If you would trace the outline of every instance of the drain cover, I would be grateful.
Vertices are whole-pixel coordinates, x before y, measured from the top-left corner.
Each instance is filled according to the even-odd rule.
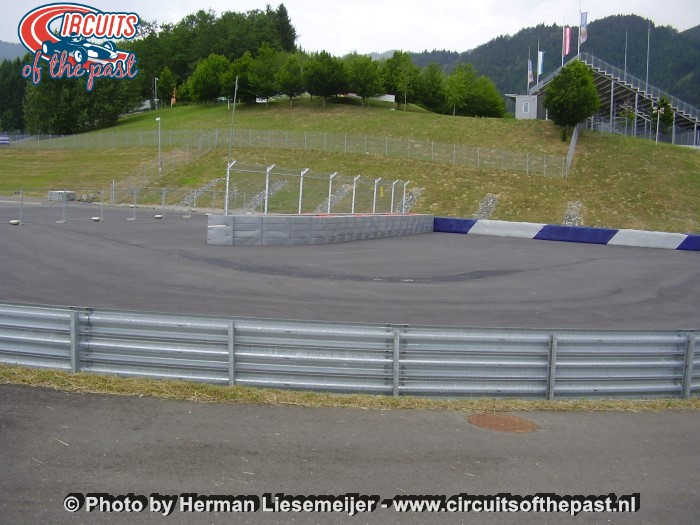
[[[538,429],[537,425],[533,422],[523,418],[509,414],[491,413],[482,413],[478,414],[473,414],[468,417],[468,421],[472,424],[479,427],[495,431],[517,433],[523,433],[532,432]]]

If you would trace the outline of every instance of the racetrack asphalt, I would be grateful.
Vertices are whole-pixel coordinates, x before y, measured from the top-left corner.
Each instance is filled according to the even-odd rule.
[[[74,524],[85,523],[240,523],[387,524],[460,523],[692,524],[700,514],[700,450],[697,445],[700,423],[697,412],[626,413],[544,412],[518,414],[539,426],[535,432],[518,434],[490,431],[470,425],[463,413],[444,411],[400,410],[387,411],[352,409],[212,404],[144,398],[69,393],[29,387],[0,384],[0,522]],[[364,493],[388,498],[398,494],[530,494],[539,493],[598,495],[640,493],[641,510],[633,514],[473,514],[402,514],[382,509],[350,518],[336,514],[173,514],[166,518],[146,512],[134,514],[69,513],[63,510],[63,498],[71,492],[137,493],[256,494],[282,492],[298,495]]]
[[[399,238],[316,246],[268,247],[206,246],[206,215],[183,219],[180,212],[166,211],[164,220],[153,219],[153,210],[137,208],[135,222],[125,220],[132,212],[127,208],[105,208],[105,221],[97,224],[88,219],[98,211],[94,205],[68,205],[68,223],[55,224],[61,213],[60,207],[25,206],[25,226],[10,226],[6,220],[16,215],[15,207],[0,204],[0,270],[0,301],[141,310],[160,312],[335,321],[495,327],[631,329],[697,329],[699,324],[700,255],[690,252],[436,233]]]

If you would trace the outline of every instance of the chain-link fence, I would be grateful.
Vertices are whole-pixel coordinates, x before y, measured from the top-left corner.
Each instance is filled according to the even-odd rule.
[[[29,136],[17,141],[10,138],[12,146],[45,149],[88,148],[159,147],[166,149],[179,148],[187,154],[209,150],[219,147],[265,148],[295,150],[309,150],[339,153],[369,155],[426,161],[482,169],[524,172],[529,175],[566,176],[565,156],[508,151],[498,149],[385,136],[356,135],[343,133],[240,129],[231,130],[213,129],[205,131],[179,130],[156,131],[124,132],[113,131],[63,136]]]
[[[197,188],[174,188],[140,183],[137,178],[131,177],[125,181],[113,181],[108,187],[83,189],[76,188],[23,190],[0,192],[0,207],[6,220],[31,224],[37,206],[41,208],[41,220],[60,223],[77,220],[92,220],[98,222],[104,220],[104,205],[127,208],[130,220],[164,214],[176,210],[190,217],[193,210],[221,213],[226,207],[230,213],[242,214],[253,213],[354,213],[358,214],[377,213],[410,213],[415,207],[423,188],[411,187],[409,181],[370,178],[332,173],[318,173],[306,170],[247,164],[235,164],[231,170],[228,192],[225,177],[216,178]],[[149,208],[148,214],[139,212],[140,208]]]

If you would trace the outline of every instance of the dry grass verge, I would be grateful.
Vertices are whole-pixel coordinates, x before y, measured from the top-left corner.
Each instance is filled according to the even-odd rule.
[[[83,373],[73,374],[68,372],[6,365],[0,365],[0,384],[10,384],[49,388],[69,392],[133,396],[212,403],[275,405],[295,405],[304,407],[347,408],[379,410],[404,409],[445,410],[464,412],[585,411],[603,411],[632,412],[674,410],[700,410],[700,398],[696,397],[687,400],[677,399],[652,399],[630,400],[609,399],[527,400],[504,398],[433,399],[404,396],[397,398],[385,396],[338,394],[281,390],[235,386],[221,386],[183,381],[158,380]]]

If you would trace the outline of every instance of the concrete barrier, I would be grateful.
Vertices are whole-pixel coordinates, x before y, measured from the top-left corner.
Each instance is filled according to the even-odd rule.
[[[325,244],[411,235],[433,232],[433,215],[388,215],[233,215],[229,216],[209,215],[207,237],[207,243],[214,245],[254,246],[269,245],[298,245]]]

